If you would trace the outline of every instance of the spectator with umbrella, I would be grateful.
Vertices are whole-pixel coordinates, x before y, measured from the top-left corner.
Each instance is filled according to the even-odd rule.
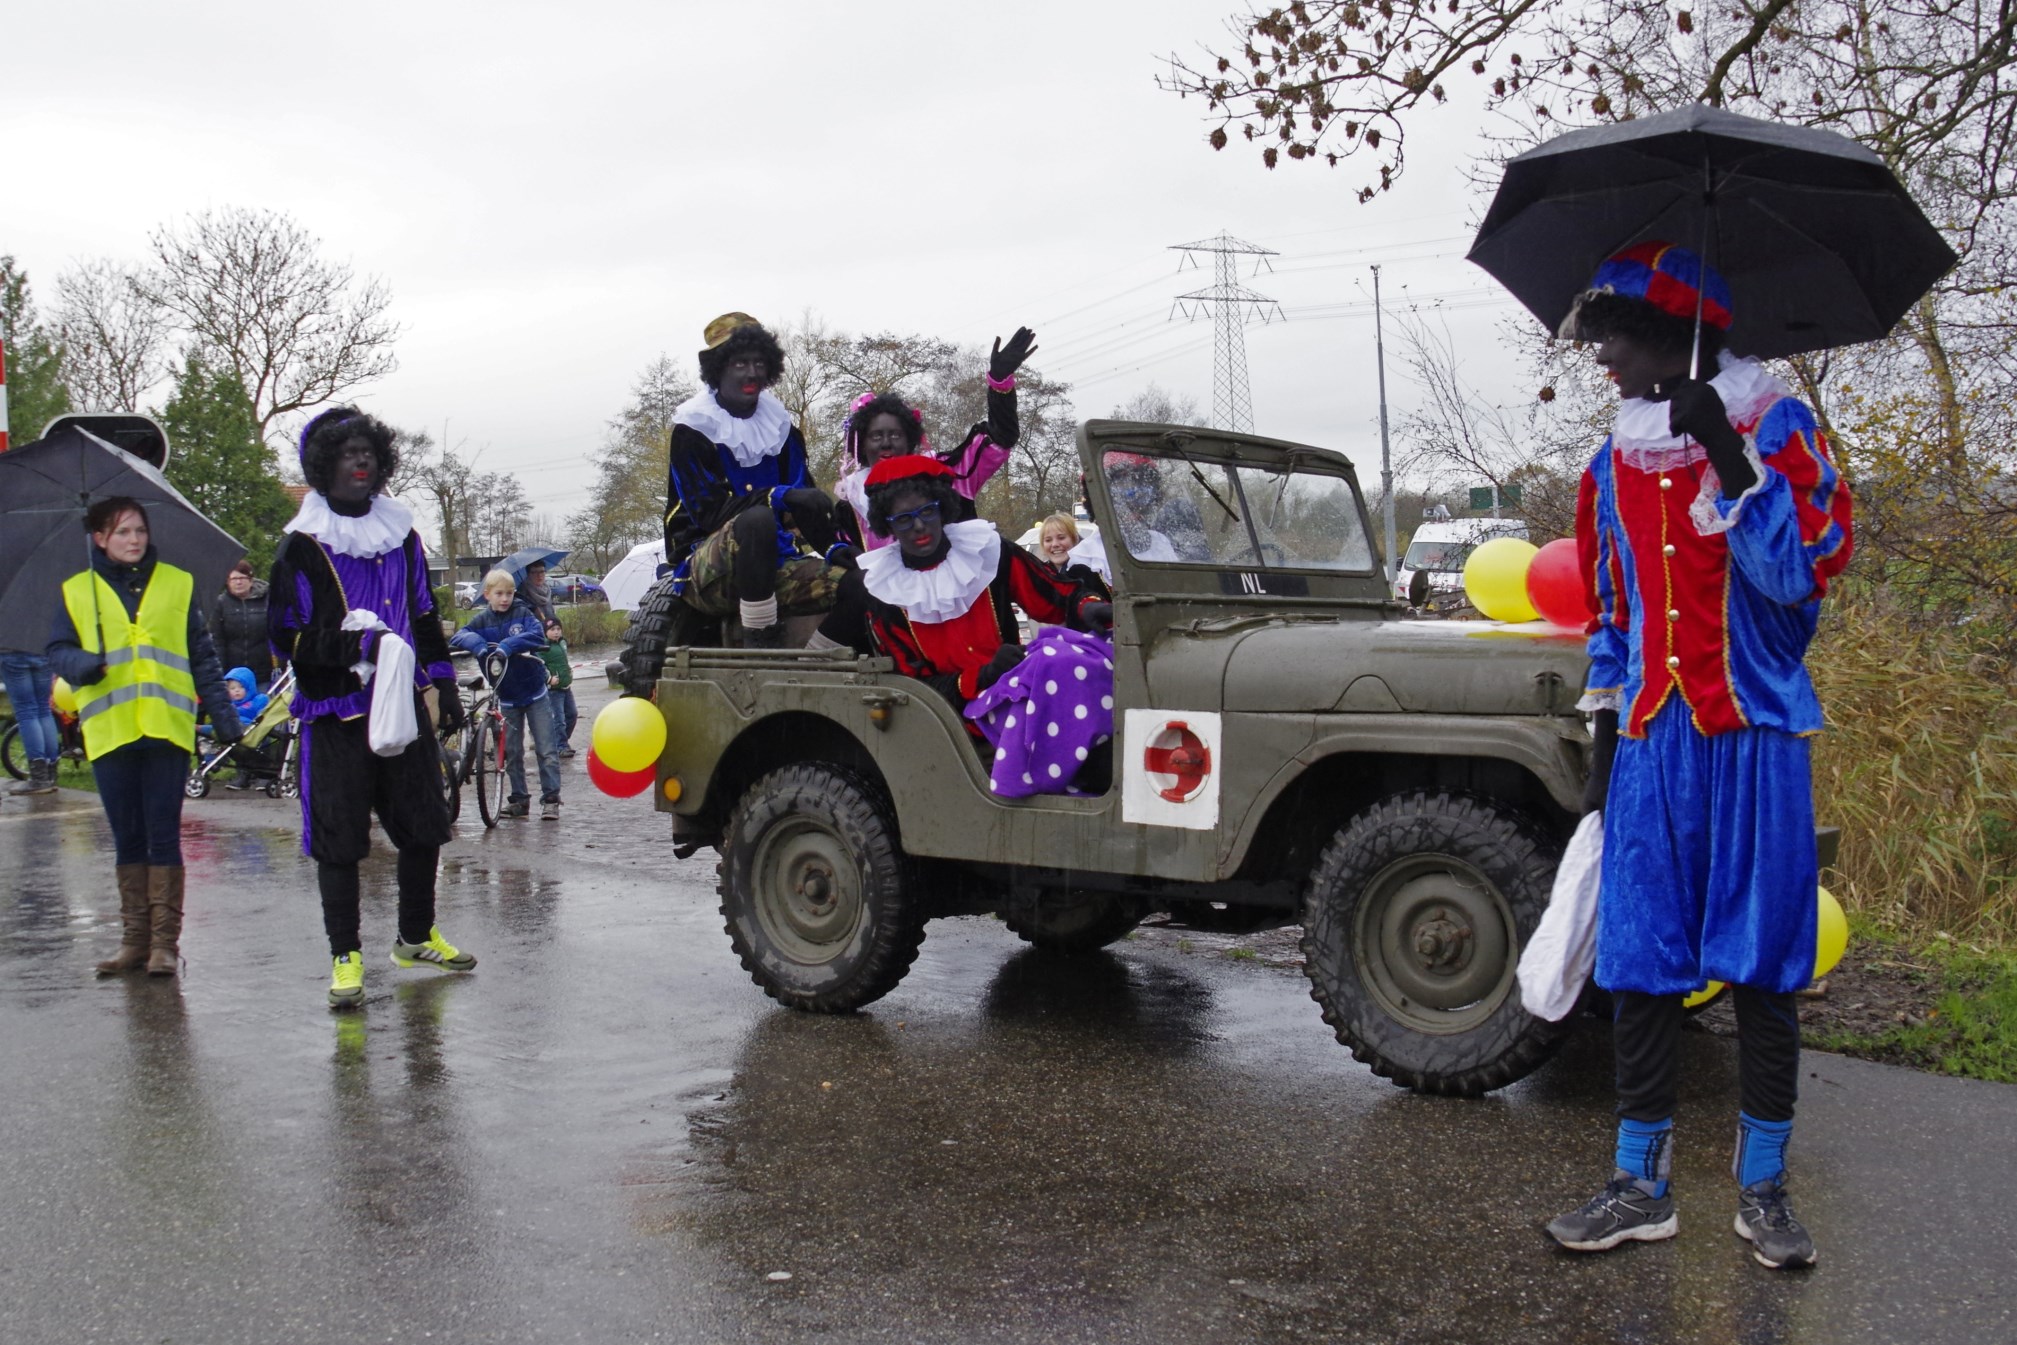
[[[255,577],[251,563],[241,559],[226,577],[224,590],[215,598],[209,622],[220,660],[227,667],[242,667],[250,670],[258,680],[252,691],[262,690],[271,684],[274,668],[267,630],[268,583]]]
[[[92,503],[84,518],[90,541],[90,566],[65,579],[47,650],[49,664],[74,687],[87,754],[113,838],[122,923],[121,948],[95,968],[103,976],[144,969],[156,977],[176,974],[185,894],[180,828],[184,778],[194,746],[199,696],[221,743],[233,743],[243,734],[198,605],[191,573],[160,559],[152,543],[147,510],[132,497],[112,496]]]

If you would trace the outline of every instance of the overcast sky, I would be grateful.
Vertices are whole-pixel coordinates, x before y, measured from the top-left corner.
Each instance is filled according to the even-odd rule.
[[[558,516],[584,501],[593,451],[639,368],[662,350],[689,361],[708,318],[734,308],[780,324],[812,311],[842,331],[898,330],[981,343],[1024,322],[1038,329],[1038,367],[1072,383],[1080,417],[1102,415],[1152,381],[1211,405],[1211,327],[1171,319],[1173,295],[1210,283],[1167,247],[1226,231],[1281,253],[1250,285],[1279,300],[1287,320],[1247,329],[1256,431],[1345,450],[1376,486],[1378,446],[1369,263],[1381,261],[1390,311],[1414,296],[1441,296],[1472,378],[1511,396],[1518,369],[1498,334],[1513,305],[1461,256],[1479,210],[1462,173],[1478,150],[1476,101],[1460,89],[1412,154],[1400,190],[1365,207],[1352,196],[1362,170],[1290,164],[1269,172],[1243,147],[1211,152],[1203,107],[1155,87],[1167,54],[1224,47],[1232,0],[1035,0],[1031,3],[518,4],[71,3],[11,7],[0,28],[7,195],[0,203],[0,251],[15,254],[47,306],[59,271],[92,255],[140,261],[151,226],[209,206],[284,210],[321,237],[325,254],[388,281],[400,324],[399,371],[358,398],[393,424],[430,430],[523,477],[540,510]],[[1390,399],[1413,398],[1397,366],[1389,327]]]

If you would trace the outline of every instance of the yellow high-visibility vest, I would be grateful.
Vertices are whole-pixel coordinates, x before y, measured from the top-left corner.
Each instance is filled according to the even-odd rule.
[[[63,582],[64,603],[84,650],[105,655],[106,675],[95,684],[74,688],[87,756],[92,760],[143,737],[159,739],[193,751],[198,703],[189,661],[188,624],[194,578],[186,571],[157,561],[133,620],[116,591],[94,571],[82,571]]]

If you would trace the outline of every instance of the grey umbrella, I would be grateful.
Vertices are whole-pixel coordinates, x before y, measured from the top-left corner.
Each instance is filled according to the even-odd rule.
[[[1504,176],[1468,256],[1503,284],[1552,331],[1558,328],[1602,261],[1637,242],[1661,240],[1698,250],[1730,283],[1734,317],[1727,344],[1737,354],[1771,358],[1882,338],[1957,258],[1876,153],[1834,132],[1763,121],[1699,104],[1636,120],[1566,133],[1509,161]]]
[[[191,505],[156,468],[75,425],[60,427],[48,437],[0,455],[0,644],[39,652],[46,644],[64,579],[89,566],[93,547],[82,520],[93,501],[113,496],[130,496],[147,509],[152,542],[161,560],[192,572],[199,596],[217,591],[245,548]]]

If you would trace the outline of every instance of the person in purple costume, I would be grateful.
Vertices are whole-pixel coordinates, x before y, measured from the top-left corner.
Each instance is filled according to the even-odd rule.
[[[316,862],[324,920],[334,962],[329,1004],[343,1010],[364,1002],[358,866],[369,850],[373,811],[397,850],[398,930],[391,954],[394,964],[467,972],[477,960],[444,939],[434,921],[439,849],[452,835],[436,736],[424,730],[393,756],[376,755],[367,737],[376,648],[385,635],[395,635],[414,648],[416,719],[424,727],[430,722],[421,693],[431,683],[437,690],[442,727],[453,730],[464,720],[447,644],[429,587],[425,555],[408,507],[381,492],[399,459],[390,428],[352,407],[335,407],[312,419],[300,435],[301,464],[309,489],[276,556],[269,588],[269,631],[272,645],[298,672],[293,714],[299,725],[304,852]]]

